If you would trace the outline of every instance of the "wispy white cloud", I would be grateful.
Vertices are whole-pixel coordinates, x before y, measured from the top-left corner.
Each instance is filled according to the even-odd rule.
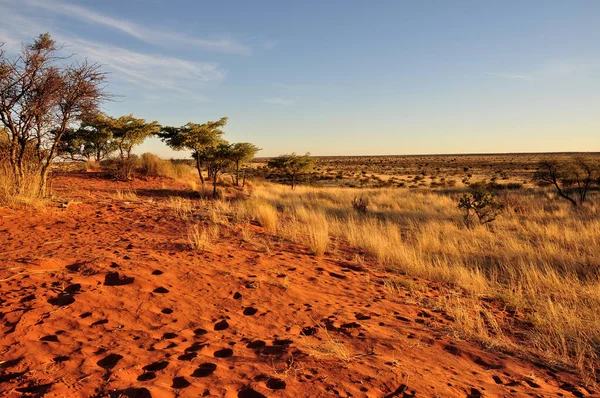
[[[221,80],[225,78],[225,74],[217,64],[193,62],[177,58],[152,54],[145,54],[110,45],[79,39],[71,38],[69,42],[77,55],[84,56],[113,70],[125,77],[131,82],[157,88],[176,89],[187,85],[183,82],[194,85]]]
[[[251,48],[247,45],[235,40],[229,38],[211,39],[206,39],[187,36],[177,32],[145,27],[130,21],[105,15],[81,6],[76,5],[53,0],[22,0],[26,3],[40,9],[65,16],[95,24],[102,25],[111,29],[119,31],[147,43],[166,47],[181,46],[198,48],[220,52],[247,55],[251,54]]]
[[[93,62],[99,63],[105,71],[109,72],[109,83],[116,95],[122,89],[118,82],[124,82],[136,85],[139,89],[147,94],[151,91],[178,93],[185,93],[189,99],[205,100],[198,92],[208,83],[223,81],[227,74],[215,63],[191,61],[179,58],[153,53],[143,53],[101,42],[83,39],[63,31],[58,27],[44,20],[40,20],[26,16],[9,8],[3,8],[0,2],[0,8],[6,18],[4,22],[0,27],[0,42],[5,43],[4,50],[11,52],[15,52],[20,50],[22,42],[30,42],[32,38],[43,32],[50,31],[54,39],[59,43],[65,43],[64,54],[73,54],[75,59],[82,59],[86,58]]]
[[[290,106],[295,104],[297,102],[293,99],[284,98],[278,97],[274,97],[276,98],[268,98],[264,101],[270,104],[279,105]]]

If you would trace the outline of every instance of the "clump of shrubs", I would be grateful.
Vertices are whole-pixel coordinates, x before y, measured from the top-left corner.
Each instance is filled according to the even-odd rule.
[[[480,224],[488,224],[494,221],[504,209],[503,204],[499,203],[488,189],[484,183],[473,183],[470,187],[472,192],[470,194],[466,194],[459,199],[458,208],[463,210],[463,218],[465,225],[470,229],[473,225],[473,220],[476,217]]]
[[[139,156],[133,154],[128,158],[110,158],[101,162],[100,165],[101,170],[106,172],[118,180],[129,180],[135,177],[135,175],[140,175],[148,177],[160,177],[184,179],[193,172],[193,168],[189,165],[183,162],[178,162],[162,159],[156,155],[151,153],[145,153]]]

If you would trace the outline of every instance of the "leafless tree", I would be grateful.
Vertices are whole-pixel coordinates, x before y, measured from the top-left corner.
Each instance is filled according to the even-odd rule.
[[[16,192],[20,190],[28,170],[40,173],[39,195],[44,195],[50,166],[57,153],[58,147],[63,136],[74,124],[86,115],[96,112],[100,103],[108,97],[105,91],[105,75],[98,64],[91,64],[86,61],[67,64],[68,57],[61,57],[59,48],[49,34],[40,35],[30,44],[24,45],[20,53],[12,58],[4,52],[0,52],[0,126],[5,127],[2,131],[9,143],[8,160],[14,176]]]

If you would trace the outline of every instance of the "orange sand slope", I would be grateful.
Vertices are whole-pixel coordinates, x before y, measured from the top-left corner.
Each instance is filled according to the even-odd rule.
[[[591,396],[595,392],[586,390],[574,375],[550,370],[506,355],[483,351],[477,344],[454,339],[449,332],[452,319],[443,313],[418,308],[409,291],[392,295],[382,286],[386,274],[353,265],[346,259],[332,256],[314,257],[301,247],[274,238],[269,251],[243,244],[234,230],[204,254],[185,247],[185,224],[158,203],[169,195],[161,189],[165,181],[153,180],[124,184],[87,176],[62,176],[53,181],[56,195],[79,202],[64,208],[49,210],[0,210],[0,396],[135,397],[207,396],[216,397],[400,397]],[[115,199],[115,189],[134,188],[142,200],[137,202]],[[434,296],[439,287],[428,283],[427,291]]]

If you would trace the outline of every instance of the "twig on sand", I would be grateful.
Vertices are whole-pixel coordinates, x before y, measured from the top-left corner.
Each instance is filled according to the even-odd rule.
[[[4,279],[0,279],[0,282],[5,282],[14,278],[20,275],[27,274],[38,274],[52,272],[56,272],[60,270],[56,269],[52,269],[50,270],[30,271],[25,271],[19,272],[9,277]]]
[[[56,243],[60,243],[63,241],[61,240],[54,240],[56,241],[52,241],[44,242],[43,245],[47,245]]]

